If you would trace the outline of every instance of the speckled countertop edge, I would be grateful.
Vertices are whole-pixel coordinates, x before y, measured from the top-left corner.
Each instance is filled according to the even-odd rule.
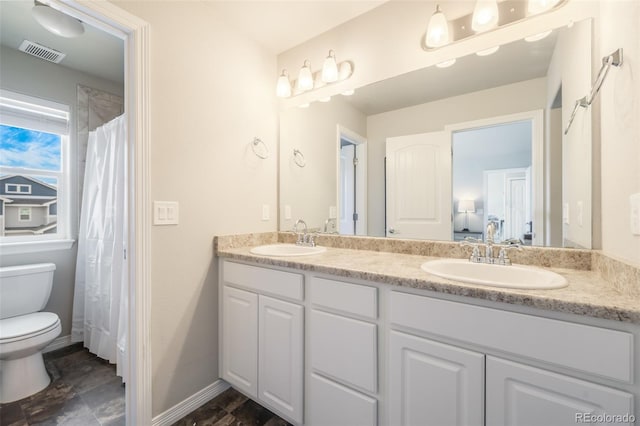
[[[447,294],[532,307],[548,310],[630,323],[640,324],[640,296],[623,294],[604,282],[600,275],[592,271],[563,268],[547,268],[564,276],[569,281],[569,286],[561,289],[545,290],[522,290],[482,286],[457,282],[431,275],[420,269],[420,264],[438,257],[408,254],[338,248],[328,247],[326,252],[316,255],[297,257],[272,257],[260,256],[250,253],[251,246],[231,248],[217,248],[216,254],[222,257],[269,266],[278,266],[354,279],[358,279],[402,287],[426,290]],[[274,242],[268,237],[269,243]]]

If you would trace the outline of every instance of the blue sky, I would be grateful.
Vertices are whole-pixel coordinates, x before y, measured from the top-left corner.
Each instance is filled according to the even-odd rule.
[[[47,133],[3,125],[0,125],[0,165],[4,166],[33,168],[34,169],[53,170],[57,171],[61,169],[61,139],[59,135]]]

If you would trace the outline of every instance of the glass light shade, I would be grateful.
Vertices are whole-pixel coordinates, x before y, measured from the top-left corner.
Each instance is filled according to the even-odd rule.
[[[471,212],[475,212],[475,205],[474,200],[464,199],[459,201],[458,206],[458,212],[461,213]]]
[[[281,98],[286,98],[291,96],[292,92],[291,84],[288,77],[287,71],[283,70],[280,76],[277,81],[276,90],[276,95]]]
[[[455,64],[456,63],[456,59],[455,58],[453,59],[441,62],[436,64],[436,67],[441,68],[446,68],[451,66]]]
[[[448,44],[450,40],[449,35],[448,23],[444,14],[437,5],[435,12],[430,19],[425,37],[425,42],[426,46],[436,48]]]
[[[48,6],[39,4],[34,6],[31,11],[35,20],[46,29],[52,33],[67,38],[72,38],[77,37],[84,33],[84,26],[80,21],[57,10]]]
[[[543,32],[529,36],[524,38],[525,41],[529,42],[533,42],[541,40],[551,34],[552,30],[548,30],[548,31]]]
[[[496,0],[477,0],[474,10],[472,20],[472,29],[476,32],[483,32],[491,29],[497,26],[499,18],[498,6]]]
[[[338,74],[339,76],[337,64],[335,58],[335,54],[331,49],[328,55],[324,62],[322,70],[322,80],[326,83],[330,83],[334,82],[338,80]]]
[[[528,0],[528,5],[527,7],[529,15],[532,15],[541,13],[551,9],[557,4],[558,4],[560,0]]]
[[[305,62],[299,73],[297,82],[297,86],[300,91],[304,91],[311,90],[314,85],[314,81],[312,73],[310,67],[309,61],[305,61]]]
[[[349,78],[352,74],[353,73],[353,69],[350,63],[345,61],[341,63],[339,70],[339,75],[338,77],[340,81],[345,80]]]
[[[487,56],[492,54],[498,51],[500,47],[501,46],[494,46],[494,47],[479,51],[476,52],[476,55],[481,56]]]

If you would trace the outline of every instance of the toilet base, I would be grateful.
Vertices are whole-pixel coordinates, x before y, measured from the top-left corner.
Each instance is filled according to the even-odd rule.
[[[0,403],[7,403],[22,399],[32,395],[46,388],[51,381],[44,364],[42,353],[39,351],[31,355],[17,359],[0,360]]]

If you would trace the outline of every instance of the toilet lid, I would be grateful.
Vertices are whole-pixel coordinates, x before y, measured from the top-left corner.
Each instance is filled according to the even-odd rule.
[[[59,318],[55,313],[47,312],[36,312],[30,314],[7,318],[0,320],[0,341],[34,334],[38,334],[54,327],[59,323]]]

